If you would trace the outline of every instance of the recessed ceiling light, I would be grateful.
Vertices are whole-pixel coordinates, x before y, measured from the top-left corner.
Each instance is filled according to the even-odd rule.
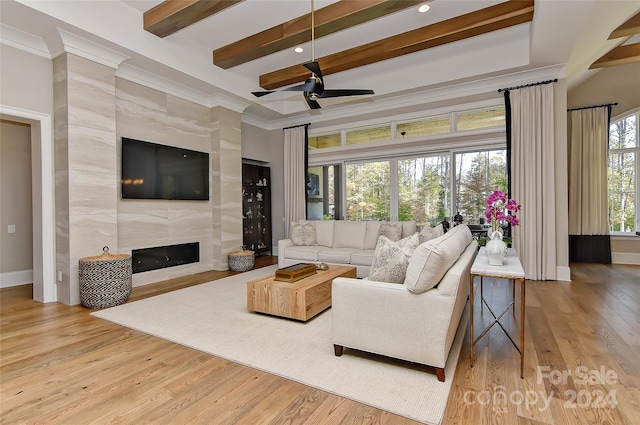
[[[293,50],[297,53],[301,53],[305,50],[301,47],[297,47]]]
[[[420,6],[418,10],[420,13],[424,13],[428,11],[430,8],[431,7],[427,4],[424,4]]]

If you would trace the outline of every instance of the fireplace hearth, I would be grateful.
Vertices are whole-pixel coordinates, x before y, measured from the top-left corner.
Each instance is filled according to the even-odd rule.
[[[199,242],[188,243],[139,249],[132,250],[132,263],[133,273],[137,273],[159,269],[192,263],[199,262]]]

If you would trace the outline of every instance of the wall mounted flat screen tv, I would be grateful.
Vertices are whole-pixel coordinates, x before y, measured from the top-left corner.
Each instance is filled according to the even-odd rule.
[[[122,176],[121,183],[123,199],[158,199],[181,200],[209,200],[209,154],[181,148],[122,137]]]

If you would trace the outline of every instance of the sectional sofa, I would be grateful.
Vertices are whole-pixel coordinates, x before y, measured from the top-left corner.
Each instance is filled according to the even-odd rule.
[[[366,351],[434,367],[438,380],[445,381],[445,367],[457,330],[464,332],[464,327],[459,327],[469,294],[470,270],[478,251],[477,244],[466,225],[458,225],[443,235],[420,244],[411,255],[403,282],[395,283],[368,279],[336,278],[332,284],[332,338],[336,356],[342,356],[345,347]]]
[[[381,228],[385,228],[390,232],[398,232],[401,239],[416,233],[416,221],[393,222],[371,221],[317,220],[307,221],[303,220],[297,223],[292,223],[291,238],[278,241],[278,264],[280,268],[303,262],[308,263],[320,263],[344,265],[351,265],[357,268],[357,278],[368,277],[374,257],[374,252]],[[305,234],[305,237],[295,237],[301,233]]]

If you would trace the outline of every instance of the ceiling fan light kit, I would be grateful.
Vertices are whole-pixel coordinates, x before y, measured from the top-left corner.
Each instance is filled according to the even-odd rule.
[[[314,4],[314,0],[311,0],[311,39],[312,61],[301,65],[311,71],[312,75],[302,84],[283,89],[278,91],[299,91],[303,92],[303,96],[311,110],[322,108],[316,100],[320,98],[327,98],[348,96],[373,95],[375,91],[366,89],[325,89],[321,69],[319,63],[315,59],[315,39]],[[253,96],[260,97],[276,92],[273,90],[269,91],[252,92]]]

